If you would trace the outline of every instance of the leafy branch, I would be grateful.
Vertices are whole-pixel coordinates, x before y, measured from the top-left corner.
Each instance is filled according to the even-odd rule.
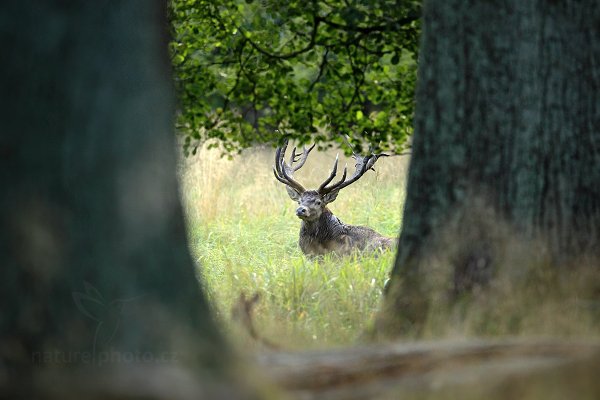
[[[294,0],[283,2],[272,0],[248,2],[244,0],[223,0],[217,3],[209,0],[171,0],[169,7],[173,41],[170,45],[180,103],[178,126],[182,136],[200,137],[200,141],[218,138],[229,152],[258,143],[274,142],[279,139],[276,129],[285,126],[290,138],[304,142],[316,140],[327,146],[338,140],[338,136],[327,132],[331,128],[360,133],[356,139],[378,148],[399,153],[403,151],[412,128],[413,98],[416,68],[420,5],[419,1],[393,0],[313,0],[309,2]]]

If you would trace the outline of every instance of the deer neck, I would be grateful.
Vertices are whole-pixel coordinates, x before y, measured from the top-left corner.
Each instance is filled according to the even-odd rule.
[[[303,221],[301,228],[301,236],[309,236],[316,239],[325,240],[335,237],[341,234],[345,226],[328,208],[325,208],[322,213],[319,219],[312,221]]]

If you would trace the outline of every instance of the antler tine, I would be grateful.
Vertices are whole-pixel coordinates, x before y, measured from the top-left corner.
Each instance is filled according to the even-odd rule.
[[[292,178],[291,173],[293,172],[292,168],[285,163],[284,158],[285,152],[287,148],[287,139],[282,147],[278,147],[276,151],[275,158],[275,165],[273,169],[274,174],[277,180],[291,187],[298,192],[301,193],[305,192],[305,188],[299,183]],[[293,150],[293,157],[295,153],[295,149]]]
[[[283,178],[281,162],[281,149],[279,146],[276,150],[275,159],[275,164],[273,167],[273,171],[275,176],[277,180],[287,185],[287,181]],[[284,150],[286,145],[284,143]]]
[[[342,177],[339,181],[329,187],[324,187],[320,188],[319,192],[323,194],[330,193],[330,192],[340,190],[348,186],[358,180],[367,170],[366,166],[367,166],[369,156],[365,157],[358,156],[358,161],[356,165],[356,169],[352,176],[347,180],[345,180],[346,176],[346,167]]]
[[[347,163],[344,167],[343,173],[342,176],[339,181],[334,184],[333,186],[335,186],[341,183],[342,182],[344,182],[347,175]]]
[[[353,151],[353,156],[356,160],[355,171],[351,177],[347,180],[345,180],[346,176],[346,167],[343,176],[340,180],[329,187],[326,187],[333,178],[335,174],[332,173],[326,182],[319,189],[319,193],[326,194],[334,191],[338,191],[357,181],[367,170],[372,169],[375,163],[380,156],[387,156],[387,154],[376,154],[372,153],[372,149],[370,149],[370,154],[366,156],[362,156]],[[347,137],[343,137],[346,143],[350,145]]]
[[[296,153],[297,148],[295,146],[292,151],[292,153],[290,159],[290,167],[296,161],[296,157],[298,156]]]
[[[283,161],[283,156],[285,153],[287,146],[287,140],[286,140],[283,145],[282,147],[278,147],[276,150],[275,159],[275,168],[278,175],[282,177],[284,176],[282,170],[285,169],[285,164]]]
[[[311,146],[311,147],[307,149],[306,146],[303,146],[303,151],[302,155],[294,153],[296,152],[296,148],[295,147],[293,151],[290,165],[297,161],[295,157],[300,157],[299,160],[299,164],[295,167],[293,169],[294,172],[302,168],[306,161],[309,154],[314,148],[316,145],[316,143]]]
[[[336,158],[334,162],[332,170],[330,174],[326,180],[321,184],[318,190],[320,192],[331,182],[336,175],[337,174],[337,170],[339,159],[339,154],[336,154]]]

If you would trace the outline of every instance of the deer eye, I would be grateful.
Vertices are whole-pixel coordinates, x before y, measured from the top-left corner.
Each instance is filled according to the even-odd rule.
[[[322,202],[321,200],[316,200],[315,202],[317,206],[321,206]]]

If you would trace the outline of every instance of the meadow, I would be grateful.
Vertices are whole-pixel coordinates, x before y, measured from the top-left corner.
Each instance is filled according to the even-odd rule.
[[[311,259],[304,256],[297,245],[300,221],[295,215],[296,203],[289,198],[284,186],[273,178],[274,148],[262,147],[248,150],[232,159],[222,158],[219,149],[201,149],[195,157],[182,159],[179,172],[190,245],[201,282],[224,332],[243,349],[261,345],[250,338],[232,312],[243,292],[248,298],[258,292],[260,297],[253,314],[253,322],[260,337],[285,349],[308,349],[357,344],[369,330],[380,305],[383,289],[394,261],[395,249],[377,255],[369,254]],[[445,257],[433,259],[428,265],[427,294],[431,306],[427,315],[424,329],[413,336],[424,339],[484,337],[489,336],[539,336],[596,337],[600,323],[597,268],[578,267],[576,271],[553,268],[544,258],[545,251],[533,252],[539,256],[526,258],[527,250],[494,215],[483,218],[497,230],[497,243],[508,256],[487,291],[476,292],[456,301],[449,301],[447,282],[451,281],[449,264],[453,256],[453,236],[448,237]],[[400,231],[408,157],[388,157],[379,160],[374,172],[370,171],[357,182],[342,191],[330,208],[344,223],[370,226],[384,235],[395,237]],[[330,150],[325,152],[314,151],[296,177],[305,187],[314,188],[328,175],[337,151]],[[341,165],[353,166],[353,160],[341,156]]]
[[[300,221],[295,215],[296,203],[289,198],[283,185],[273,177],[274,149],[263,147],[250,149],[231,159],[222,156],[218,149],[201,148],[196,156],[181,160],[180,171],[181,190],[188,228],[190,245],[204,289],[224,330],[235,342],[250,345],[239,325],[232,317],[232,309],[243,292],[249,296],[258,292],[261,297],[256,307],[253,320],[259,334],[267,340],[289,349],[318,348],[356,343],[369,327],[378,308],[383,288],[393,264],[395,251],[390,250],[376,256],[357,254],[345,257],[328,256],[317,259],[309,259],[303,255],[297,244]],[[404,156],[381,158],[375,168],[376,172],[370,171],[357,182],[341,191],[336,201],[329,206],[332,212],[347,224],[366,225],[389,237],[397,237],[400,227],[408,158]],[[315,188],[329,175],[337,150],[322,152],[313,151],[304,167],[294,175],[306,187]],[[351,171],[354,165],[353,160],[340,154],[341,165],[347,162]]]

